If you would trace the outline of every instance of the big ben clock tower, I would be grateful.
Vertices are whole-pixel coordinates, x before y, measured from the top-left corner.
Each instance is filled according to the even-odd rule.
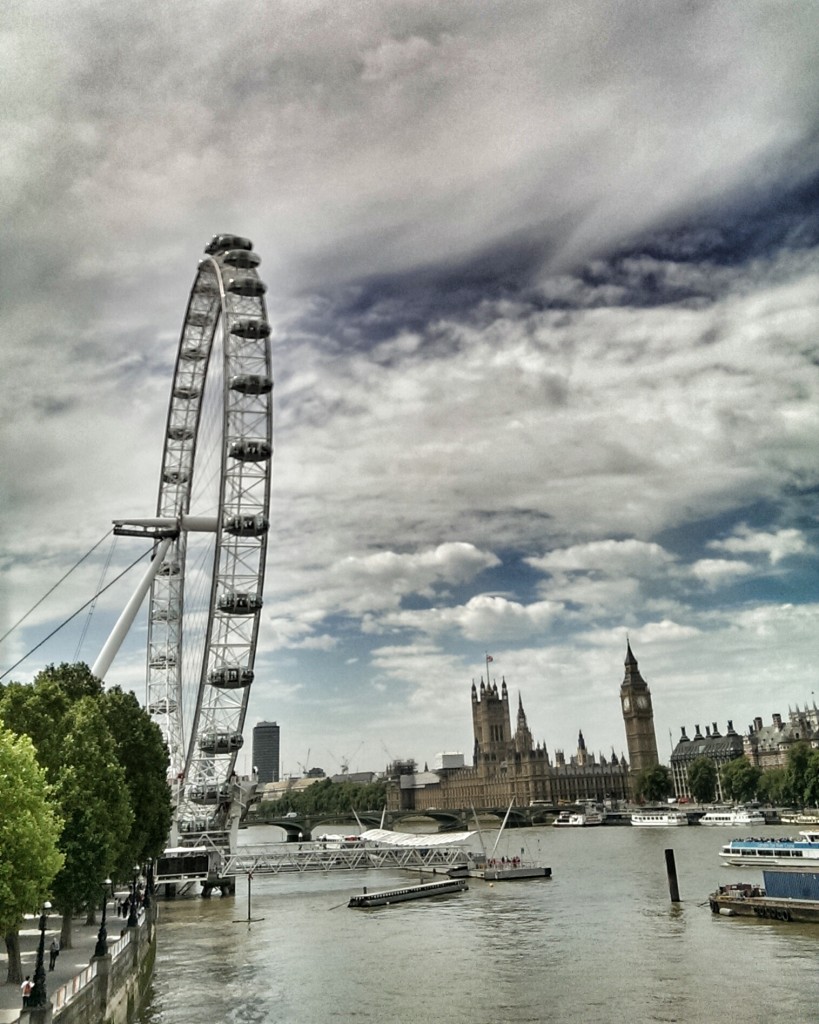
[[[653,717],[651,694],[647,684],[640,674],[637,661],[627,640],[627,652],[625,662],[625,675],[620,690],[620,695],[624,721],[630,767],[632,776],[659,763]]]

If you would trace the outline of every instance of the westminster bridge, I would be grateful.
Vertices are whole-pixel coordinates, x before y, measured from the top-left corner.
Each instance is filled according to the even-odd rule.
[[[309,814],[288,817],[278,816],[274,817],[250,816],[247,825],[275,825],[284,830],[290,842],[308,841],[320,837],[321,833],[357,819],[362,826],[402,831],[401,825],[423,821],[427,823],[431,820],[437,823],[439,833],[476,829],[476,818],[480,827],[499,827],[506,818],[506,828],[520,828],[549,824],[562,808],[541,804],[528,807],[497,807],[458,809],[395,810],[355,812],[348,814],[344,812]]]

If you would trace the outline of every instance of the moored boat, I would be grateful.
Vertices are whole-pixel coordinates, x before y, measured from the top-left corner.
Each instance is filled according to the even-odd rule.
[[[745,884],[731,884],[721,886],[708,896],[711,913],[727,916],[749,916],[784,922],[798,922],[819,923],[819,874],[805,874],[777,870],[763,872],[764,887]]]
[[[780,816],[780,821],[784,824],[795,824],[819,826],[819,815],[800,812],[783,812]]]
[[[639,827],[670,827],[687,826],[689,822],[687,815],[683,812],[665,808],[645,808],[635,812],[631,816],[631,825]]]
[[[581,810],[561,811],[552,824],[558,827],[591,827],[604,824],[606,814],[601,808],[593,804],[588,804]]]
[[[502,867],[488,867],[481,873],[485,881],[508,881],[551,877],[551,868],[542,866],[508,866]]]
[[[707,811],[699,820],[699,824],[705,826],[730,826],[741,827],[767,824],[765,816],[761,811],[747,808],[731,808],[729,809]]]
[[[797,838],[784,837],[733,839],[722,847],[718,855],[722,861],[733,866],[750,866],[762,869],[773,866],[794,871],[819,871],[819,830],[802,830]]]

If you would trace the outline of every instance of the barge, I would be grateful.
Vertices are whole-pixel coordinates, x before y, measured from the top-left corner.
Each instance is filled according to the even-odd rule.
[[[445,881],[433,882],[375,892],[369,892],[365,890],[362,894],[351,897],[348,904],[349,908],[368,908],[419,899],[457,894],[466,890],[468,886],[465,878],[450,878]]]
[[[819,900],[800,900],[787,897],[781,898],[770,896],[765,888],[746,884],[730,884],[721,886],[709,896],[709,903],[712,913],[727,916],[743,916],[788,922],[798,922],[815,923],[819,922]]]

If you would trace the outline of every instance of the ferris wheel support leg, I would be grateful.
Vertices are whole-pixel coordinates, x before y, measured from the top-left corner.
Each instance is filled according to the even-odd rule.
[[[103,680],[132,624],[164,558],[165,554],[174,538],[168,536],[160,542],[149,567],[134,593],[124,609],[91,669],[92,674]]]

